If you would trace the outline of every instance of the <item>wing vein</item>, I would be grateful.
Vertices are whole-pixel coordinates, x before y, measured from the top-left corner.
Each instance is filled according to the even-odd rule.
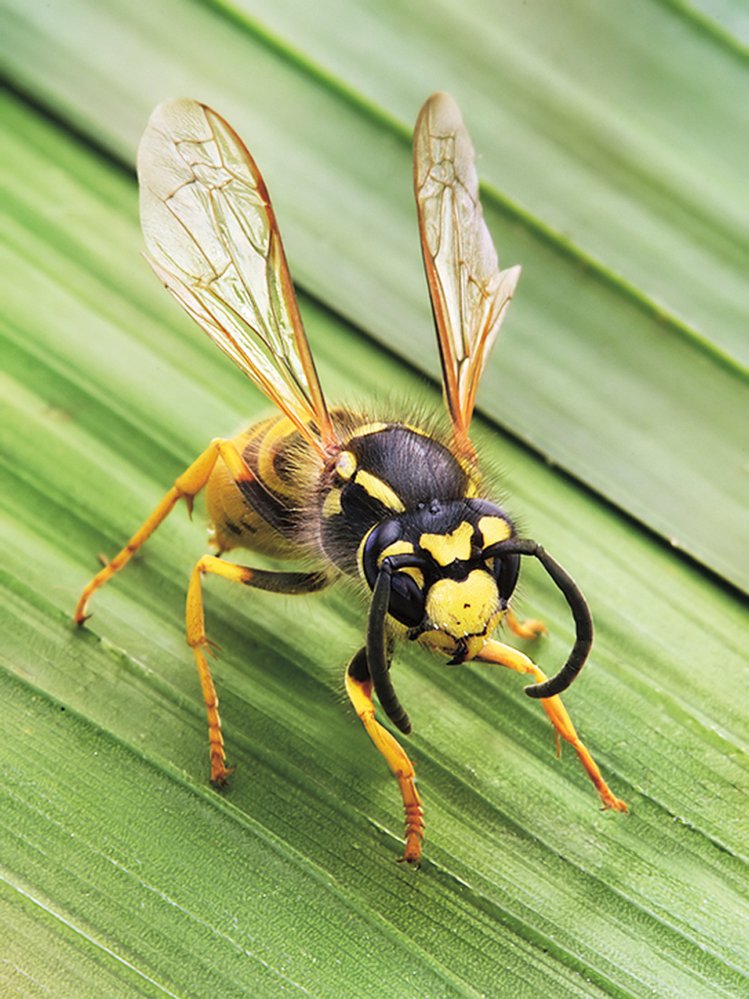
[[[182,99],[163,103],[154,112],[139,147],[138,162],[142,224],[149,262],[170,291],[201,328],[293,422],[301,434],[322,456],[336,441],[306,337],[275,217],[265,184],[249,152],[227,123],[211,109],[194,101]]]
[[[445,398],[455,437],[470,457],[474,453],[467,436],[478,384],[489,353],[498,333],[520,272],[518,266],[502,271],[481,208],[473,148],[456,104],[447,94],[435,94],[425,103],[418,117],[414,135],[414,181],[424,262],[431,299],[442,366]]]

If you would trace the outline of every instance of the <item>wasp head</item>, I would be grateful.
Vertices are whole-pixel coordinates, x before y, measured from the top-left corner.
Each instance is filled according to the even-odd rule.
[[[363,574],[373,590],[379,574],[384,571],[391,575],[389,615],[406,628],[408,637],[450,655],[454,664],[474,658],[491,634],[505,610],[516,583],[519,569],[519,558],[514,554],[499,558],[486,554],[491,546],[512,537],[514,532],[511,522],[500,508],[484,500],[466,499],[447,503],[433,500],[382,522],[372,529],[364,541],[361,558]]]

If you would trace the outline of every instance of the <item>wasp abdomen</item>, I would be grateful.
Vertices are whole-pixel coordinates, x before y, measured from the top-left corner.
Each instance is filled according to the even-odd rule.
[[[213,525],[213,541],[221,551],[242,547],[284,559],[300,557],[305,550],[299,539],[304,513],[309,507],[309,496],[314,493],[314,475],[320,464],[313,461],[313,468],[308,468],[312,455],[311,449],[287,417],[274,416],[247,428],[232,439],[252,474],[252,480],[237,484],[225,464],[217,463],[206,486],[207,511]]]

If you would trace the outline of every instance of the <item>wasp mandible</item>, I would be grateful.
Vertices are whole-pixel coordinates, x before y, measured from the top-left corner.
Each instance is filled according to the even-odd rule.
[[[193,650],[208,717],[211,781],[222,785],[228,775],[217,697],[206,653],[202,582],[206,573],[250,587],[284,594],[312,594],[343,574],[360,578],[370,599],[366,640],[347,666],[344,686],[356,713],[399,784],[405,812],[405,860],[416,864],[421,856],[424,821],[413,765],[398,741],[376,717],[374,694],[392,725],[406,735],[412,725],[395,692],[390,671],[395,640],[405,638],[447,656],[453,665],[475,660],[501,665],[534,679],[525,693],[540,700],[558,736],[572,744],[606,808],[626,812],[626,804],[613,795],[557,696],[576,678],[590,651],[593,633],[588,605],[573,580],[539,543],[519,536],[509,514],[484,494],[478,459],[468,434],[478,383],[521,273],[517,266],[502,271],[482,213],[472,145],[455,101],[437,92],[421,108],[414,134],[414,182],[422,250],[438,341],[449,430],[441,434],[407,419],[391,419],[327,406],[306,337],[270,198],[256,163],[234,130],[212,109],[189,98],[164,102],[152,115],[138,150],[141,222],[151,268],[184,309],[281,411],[228,439],[216,438],[175,483],[126,545],[83,589],[74,616],[82,625],[91,595],[119,571],[182,498],[189,507],[204,488],[216,554],[202,555],[190,574],[186,607],[187,642]],[[518,637],[534,637],[544,629],[538,621],[520,621],[510,608],[523,555],[537,558],[565,598],[575,619],[576,639],[566,662],[551,680],[523,653],[491,637],[502,620]],[[313,566],[305,571],[254,569],[219,557],[238,547]]]

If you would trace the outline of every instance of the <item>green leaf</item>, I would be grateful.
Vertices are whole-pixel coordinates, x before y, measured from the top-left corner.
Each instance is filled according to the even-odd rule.
[[[593,605],[598,639],[589,668],[566,698],[578,728],[631,815],[604,814],[571,751],[556,762],[544,713],[522,693],[519,677],[475,665],[455,669],[410,647],[398,651],[395,681],[416,725],[409,745],[427,807],[426,860],[420,872],[399,867],[401,816],[396,787],[341,695],[343,665],[361,641],[365,608],[352,588],[296,600],[206,585],[208,631],[222,648],[214,670],[234,777],[223,795],[208,787],[204,712],[182,625],[187,574],[204,549],[203,526],[175,512],[128,569],[97,596],[92,620],[79,632],[69,618],[81,587],[97,568],[96,553],[114,553],[207,440],[267,411],[264,400],[178,312],[141,261],[133,178],[87,144],[87,135],[127,161],[151,104],[180,90],[211,100],[247,135],[274,193],[295,272],[316,295],[300,302],[329,399],[407,399],[410,407],[439,409],[439,393],[362,330],[436,371],[410,196],[405,128],[425,90],[437,85],[456,15],[408,20],[398,43],[389,7],[363,22],[385,34],[347,55],[345,40],[361,39],[364,4],[339,19],[324,48],[303,17],[269,9],[264,33],[200,7],[71,5],[19,5],[8,12],[2,57],[15,80],[37,103],[4,97],[3,246],[0,628],[5,737],[0,750],[0,904],[3,928],[0,992],[25,995],[492,995],[736,996],[747,989],[747,716],[744,703],[746,608],[719,574],[738,579],[748,560],[733,530],[741,491],[737,408],[746,392],[729,344],[699,325],[705,287],[677,314],[679,260],[669,260],[667,315],[657,324],[635,250],[611,236],[619,261],[604,248],[605,227],[575,228],[584,200],[569,195],[551,209],[513,165],[509,176],[468,89],[455,88],[484,159],[489,219],[506,263],[523,262],[525,275],[487,383],[475,436],[489,467],[503,467],[508,509],[573,573]],[[545,618],[550,638],[523,647],[549,672],[561,662],[572,638],[567,611],[542,572],[526,568],[520,611]],[[662,58],[677,68],[689,54],[676,8],[652,5],[655,27],[633,24],[630,38],[653,56],[667,16],[677,39]],[[661,542],[670,514],[705,570]],[[514,83],[543,131],[546,102],[522,76]],[[586,77],[566,111],[606,93]],[[729,296],[740,257],[732,257],[717,295]],[[519,436],[571,470],[576,480],[544,462]],[[644,117],[665,100],[656,80],[649,108],[632,97]],[[466,65],[490,94],[489,69]],[[510,42],[497,29],[480,46]],[[417,20],[424,28],[424,55],[414,41]],[[630,195],[647,213],[640,185]],[[571,230],[571,249],[553,234]]]

